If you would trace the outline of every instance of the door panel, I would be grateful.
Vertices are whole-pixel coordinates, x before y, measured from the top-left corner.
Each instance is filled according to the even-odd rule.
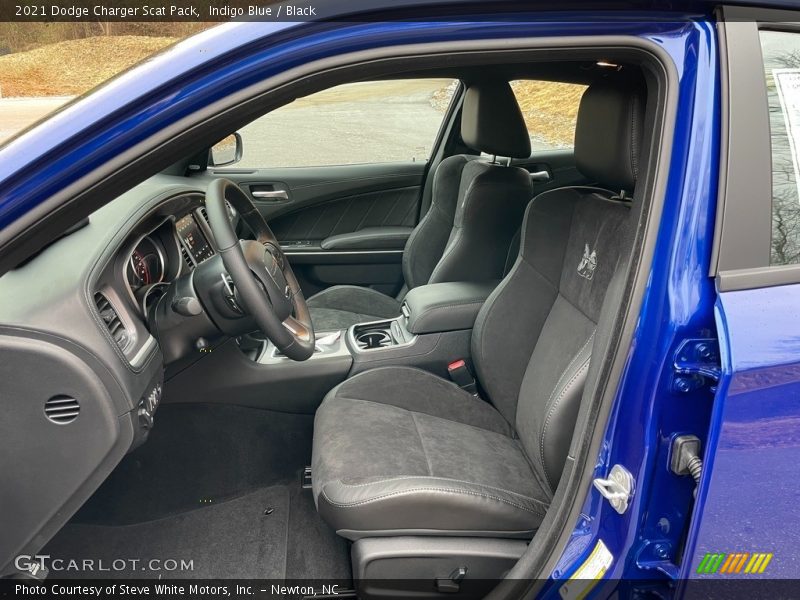
[[[280,241],[321,241],[332,236],[359,231],[365,228],[378,227],[403,226],[412,227],[416,221],[419,198],[419,186],[385,190],[349,196],[342,199],[313,206],[303,210],[293,212],[270,220],[270,225]]]
[[[339,284],[366,285],[388,294],[396,294],[402,286],[402,249],[325,250],[321,243],[331,236],[379,227],[412,227],[418,222],[421,187],[426,166],[424,162],[260,169],[217,169],[210,174],[231,178],[251,195],[255,205],[267,220],[289,256],[305,294],[309,296],[326,287]]]

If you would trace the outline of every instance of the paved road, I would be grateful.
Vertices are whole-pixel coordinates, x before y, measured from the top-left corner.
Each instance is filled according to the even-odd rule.
[[[394,80],[390,81],[347,84],[298,100],[259,119],[241,129],[244,145],[243,160],[236,166],[245,167],[313,166],[333,164],[420,160],[426,160],[443,117],[442,91],[448,87],[449,80]],[[69,101],[69,97],[0,99],[0,141],[6,139]],[[546,149],[546,145],[534,142],[534,149]]]
[[[443,117],[443,111],[434,107],[433,95],[448,86],[449,80],[406,80],[347,84],[298,100],[258,119],[240,131],[245,145],[241,167],[315,166],[332,164],[424,160],[428,157]]]
[[[302,165],[313,166],[330,164],[416,160],[427,159],[443,116],[442,110],[434,107],[433,94],[448,85],[448,80],[422,80],[418,81],[394,81],[347,84],[298,100],[259,119],[240,130],[245,144],[243,159],[237,166],[244,167],[295,166]],[[5,140],[69,101],[68,97],[52,98],[0,98],[0,140]]]
[[[0,99],[0,143],[50,113],[70,100],[72,97],[43,97],[41,98],[6,98]]]

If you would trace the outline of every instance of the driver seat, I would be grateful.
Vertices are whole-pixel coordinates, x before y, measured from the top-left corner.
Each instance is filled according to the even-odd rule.
[[[596,333],[609,283],[627,265],[631,202],[619,199],[620,190],[632,192],[636,181],[645,99],[641,81],[617,73],[589,86],[581,102],[575,138],[576,163],[583,173],[613,191],[596,188],[563,188],[542,193],[527,207],[518,257],[511,271],[484,304],[472,333],[472,357],[480,386],[488,402],[429,372],[409,367],[381,367],[355,375],[329,392],[316,414],[312,464],[314,497],[320,514],[340,535],[355,541],[365,537],[411,535],[531,538],[542,521],[561,477],[591,362]]]
[[[391,297],[371,288],[351,285],[337,285],[321,291],[307,300],[315,328],[319,331],[345,329],[354,324],[399,316],[405,291],[427,284],[458,281],[499,281],[505,274],[505,267],[526,206],[532,197],[531,175],[524,169],[477,157],[459,154],[444,159],[434,171],[431,205],[406,242],[402,262],[404,290],[398,298]],[[469,85],[463,101],[461,135],[466,145],[487,154],[528,159],[531,150],[529,134],[513,91],[507,81],[476,81]]]

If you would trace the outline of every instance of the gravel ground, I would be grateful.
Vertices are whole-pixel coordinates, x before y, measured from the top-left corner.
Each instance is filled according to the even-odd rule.
[[[236,166],[247,167],[314,166],[331,164],[423,160],[428,156],[443,116],[442,92],[448,87],[448,80],[418,80],[344,85],[297,101],[257,120],[241,130],[244,143],[244,159]],[[69,101],[71,96],[0,99],[0,143]],[[551,148],[547,143],[534,141],[532,145],[536,151]]]
[[[16,133],[22,130],[71,100],[67,95],[57,97],[15,98],[6,98],[0,99],[0,144]]]

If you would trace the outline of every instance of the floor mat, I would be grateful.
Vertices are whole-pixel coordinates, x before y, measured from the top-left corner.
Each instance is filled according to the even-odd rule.
[[[43,552],[51,556],[51,565],[69,566],[68,560],[75,560],[79,569],[86,559],[94,561],[88,570],[52,570],[51,578],[160,578],[164,579],[187,578],[283,578],[285,573],[290,492],[288,486],[280,485],[259,490],[241,497],[157,520],[132,525],[110,526],[87,524],[69,524],[50,542]],[[182,562],[191,561],[191,569],[181,570]],[[63,559],[63,563],[53,562],[54,559]]]
[[[337,535],[334,530],[322,520],[316,510],[311,489],[301,489],[298,484],[292,493],[288,530],[288,542],[286,566],[286,579],[331,579],[339,581],[349,581],[351,577],[349,542]]]
[[[147,441],[124,459],[74,518],[75,522],[108,525],[132,524],[164,517],[205,506],[209,501],[217,503],[263,488],[279,484],[299,484],[299,473],[311,458],[313,415],[295,415],[222,404],[165,404],[159,408],[153,428]]]
[[[123,459],[113,473],[43,551],[55,557],[78,560],[89,559],[102,560],[104,568],[111,568],[115,559],[140,559],[135,574],[129,566],[109,572],[53,572],[52,577],[63,577],[260,578],[327,578],[345,580],[350,578],[349,543],[337,535],[317,514],[311,490],[301,488],[301,472],[311,459],[313,416],[287,414],[222,404],[166,404],[160,408],[148,441]],[[140,571],[148,559],[192,560],[193,571]]]

